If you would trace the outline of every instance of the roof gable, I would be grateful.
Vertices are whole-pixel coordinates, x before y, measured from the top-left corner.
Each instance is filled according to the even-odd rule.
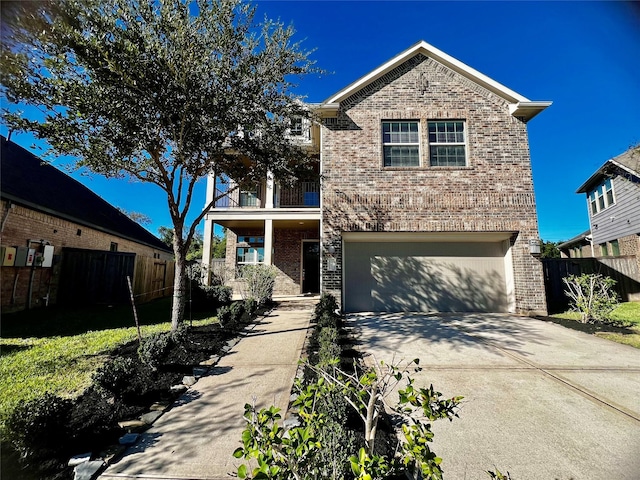
[[[76,180],[36,156],[16,143],[7,140],[4,136],[0,136],[1,148],[0,160],[1,164],[0,191],[1,198],[92,228],[140,243],[160,250],[171,252],[170,248],[155,236]]]
[[[320,104],[319,110],[329,115],[338,111],[340,102],[364,88],[416,55],[424,55],[431,58],[504,99],[510,104],[510,113],[527,121],[549,106],[553,102],[534,102],[499,83],[438,49],[424,41],[420,41],[333,95]]]
[[[608,160],[579,187],[576,193],[586,193],[605,178],[612,176],[623,176],[629,180],[640,184],[640,146],[630,148],[630,149],[614,158]]]

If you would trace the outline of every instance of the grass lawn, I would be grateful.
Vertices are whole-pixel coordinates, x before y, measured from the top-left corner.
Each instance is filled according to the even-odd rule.
[[[611,314],[611,319],[616,325],[610,328],[603,325],[599,332],[592,328],[590,332],[600,337],[605,338],[620,343],[630,345],[636,348],[640,348],[640,302],[627,302],[619,305]],[[579,322],[581,316],[576,312],[571,311],[563,313],[552,315],[553,318],[564,320],[574,320],[580,325],[584,325]],[[564,323],[567,327],[572,325]]]
[[[118,346],[136,339],[137,331],[130,307],[123,306],[111,307],[104,306],[72,310],[52,309],[40,309],[3,316],[0,344],[0,428],[4,423],[6,417],[20,402],[37,397],[48,391],[64,397],[73,397],[80,394],[90,384],[92,373],[106,361],[108,352]],[[143,336],[170,329],[170,297],[138,306],[138,314]],[[201,325],[216,321],[215,317],[194,320],[193,325]]]

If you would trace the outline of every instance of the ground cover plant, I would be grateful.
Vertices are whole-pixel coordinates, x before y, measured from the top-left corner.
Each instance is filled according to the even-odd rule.
[[[246,429],[242,435],[242,446],[234,452],[234,456],[248,461],[237,468],[239,478],[262,479],[373,479],[409,478],[442,479],[441,459],[428,447],[433,438],[431,423],[438,419],[452,419],[457,416],[457,410],[461,397],[446,399],[431,386],[427,388],[415,386],[411,375],[420,369],[418,360],[402,364],[387,364],[383,362],[366,364],[350,355],[342,358],[339,338],[344,335],[335,299],[329,295],[322,295],[315,312],[316,327],[308,342],[308,357],[304,365],[304,375],[299,376],[294,386],[295,396],[290,408],[296,413],[297,421],[284,427],[279,409],[273,407],[257,410],[253,404],[245,404]],[[398,397],[396,402],[389,401],[393,397]]]
[[[581,316],[579,312],[571,311],[552,315],[550,319],[567,327],[581,330],[615,342],[629,345],[640,349],[640,302],[626,302],[618,305],[609,315],[608,321],[594,323],[581,323]]]
[[[243,305],[230,307],[231,314],[222,325],[214,315],[216,299],[206,294],[201,298],[203,310],[194,309],[193,319],[183,322],[178,332],[171,332],[170,314],[171,310],[170,298],[139,306],[138,313],[143,335],[142,343],[138,342],[130,307],[103,307],[67,312],[55,309],[29,312],[3,318],[2,355],[0,359],[0,386],[3,440],[9,440],[29,465],[37,465],[40,470],[33,477],[43,479],[73,479],[73,471],[65,466],[70,455],[91,451],[96,454],[108,446],[118,443],[118,438],[125,432],[117,422],[133,419],[149,410],[150,405],[157,402],[169,403],[178,395],[170,388],[180,383],[184,375],[192,375],[194,367],[221,351],[222,346],[239,332],[251,319]],[[251,306],[254,315],[258,313],[255,306]]]

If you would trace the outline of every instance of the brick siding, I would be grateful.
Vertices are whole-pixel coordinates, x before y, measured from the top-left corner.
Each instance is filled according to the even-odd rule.
[[[335,248],[336,272],[326,271],[326,257],[323,263],[323,291],[330,292],[340,298],[342,279],[341,235],[343,231],[392,232],[513,232],[512,241],[516,311],[522,313],[546,313],[546,307],[541,262],[528,253],[528,239],[539,238],[526,125],[509,113],[508,104],[496,95],[429,58],[419,54],[341,103],[337,121],[322,126],[323,216],[323,255],[327,257],[329,244]],[[402,168],[382,167],[382,120],[420,120],[422,167]],[[464,120],[467,133],[467,167],[429,167],[427,120]],[[417,87],[425,76],[429,81],[426,91]]]
[[[2,232],[1,246],[26,246],[29,240],[42,240],[54,246],[54,263],[52,268],[36,268],[33,277],[32,307],[43,306],[46,302],[47,294],[51,305],[56,303],[61,261],[64,247],[109,251],[112,243],[118,243],[117,252],[130,252],[153,258],[156,253],[163,260],[171,260],[172,256],[163,251],[94,229],[48,214],[15,204],[9,210],[9,202],[2,201],[1,219],[6,219]],[[1,267],[1,297],[2,313],[23,310],[28,303],[28,287],[31,280],[31,267]]]

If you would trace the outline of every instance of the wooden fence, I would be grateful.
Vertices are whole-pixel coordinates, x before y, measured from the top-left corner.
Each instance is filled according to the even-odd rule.
[[[139,255],[136,257],[135,272],[133,283],[134,294],[136,297],[136,303],[144,303],[159,297],[171,295],[174,281],[174,261],[163,261],[149,257],[144,257]]]
[[[569,300],[565,293],[565,286],[562,279],[570,275],[576,275],[598,273],[613,278],[616,282],[615,289],[620,296],[621,301],[640,301],[640,273],[635,255],[626,257],[592,258],[542,259],[547,303],[549,314],[565,311],[569,308]]]

